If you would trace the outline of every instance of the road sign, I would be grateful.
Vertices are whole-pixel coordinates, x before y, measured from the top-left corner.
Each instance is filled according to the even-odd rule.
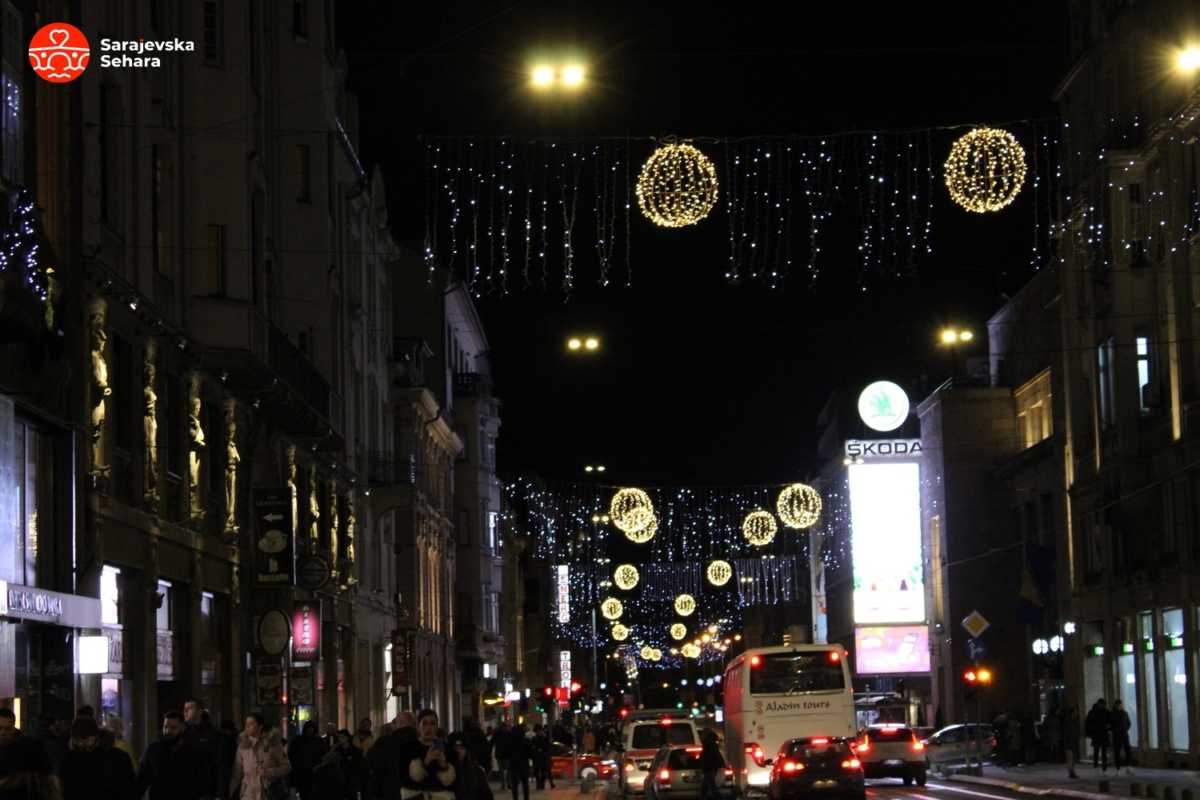
[[[985,646],[981,640],[974,638],[970,638],[967,643],[968,653],[972,661],[976,661],[984,656],[986,650]]]
[[[325,585],[330,580],[330,566],[324,558],[314,555],[308,555],[299,559],[297,563],[297,581],[299,586],[310,591],[316,591]]]
[[[990,626],[990,622],[977,611],[972,611],[967,617],[962,620],[962,626],[972,638],[979,638]]]
[[[292,535],[291,506],[290,493],[285,489],[255,489],[253,499],[255,522],[255,552],[254,565],[256,586],[288,587],[294,583],[295,562]]]

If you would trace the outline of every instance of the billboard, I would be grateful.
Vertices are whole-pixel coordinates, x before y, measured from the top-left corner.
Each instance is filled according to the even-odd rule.
[[[849,478],[853,568],[853,607],[855,624],[921,622],[925,620],[925,599],[921,553],[919,465],[913,462],[853,464],[849,468]]]
[[[922,626],[859,626],[855,628],[855,673],[861,675],[900,673],[927,673],[931,670],[928,627]]]

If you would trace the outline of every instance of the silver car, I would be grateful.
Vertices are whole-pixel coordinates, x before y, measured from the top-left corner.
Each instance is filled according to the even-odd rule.
[[[995,729],[988,723],[967,723],[950,725],[940,729],[925,740],[925,759],[927,768],[931,770],[946,766],[971,762],[981,757],[984,762],[991,761],[996,745]]]
[[[644,784],[647,800],[699,800],[703,782],[702,760],[702,746],[672,746],[668,745],[661,748],[652,761]],[[734,798],[733,772],[723,759],[716,776],[716,788],[720,796]]]

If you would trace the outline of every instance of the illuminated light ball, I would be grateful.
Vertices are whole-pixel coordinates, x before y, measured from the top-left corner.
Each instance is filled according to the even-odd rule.
[[[706,569],[706,575],[707,579],[713,586],[720,587],[729,582],[733,575],[733,567],[727,562],[719,559],[710,562]]]
[[[643,645],[640,650],[641,657],[645,660],[652,660],[653,652],[653,648],[648,645]]]
[[[650,522],[645,528],[633,533],[626,533],[626,538],[635,543],[640,544],[648,542],[656,535],[658,528],[658,520],[656,516],[652,516]]]
[[[615,526],[628,536],[639,533],[649,526],[655,518],[652,501],[645,491],[635,488],[622,488],[615,493],[610,504],[610,515]]]
[[[698,658],[701,653],[701,648],[693,643],[684,644],[680,650],[682,655],[688,658]]]
[[[639,573],[636,567],[631,564],[623,564],[618,566],[614,572],[613,579],[618,588],[627,591],[636,587],[639,581]]]
[[[615,620],[620,618],[623,612],[623,605],[620,600],[612,597],[608,597],[602,602],[600,607],[602,615],[607,619],[611,620]]]
[[[694,597],[689,594],[679,594],[674,601],[674,609],[680,615],[685,617],[691,615],[696,609],[696,602]]]
[[[1014,136],[1005,130],[984,127],[974,129],[956,140],[944,165],[945,183],[952,199],[966,210],[977,213],[982,213],[999,211],[1011,203],[1022,188],[1026,173],[1025,152]]]
[[[671,637],[677,641],[684,640],[687,636],[687,627],[681,623],[674,623],[669,630]]]
[[[747,515],[743,523],[742,530],[744,536],[749,543],[755,546],[765,546],[773,540],[777,532],[777,525],[774,518],[768,511],[756,510]]]
[[[776,509],[779,517],[785,526],[795,529],[805,529],[811,527],[818,521],[822,508],[822,502],[819,493],[809,485],[796,483],[783,488],[777,500]]]
[[[657,648],[652,648],[650,658],[650,660],[656,662],[661,661],[662,657],[662,653],[661,649]]]
[[[611,632],[612,638],[616,641],[623,641],[627,639],[630,633],[629,628],[621,623],[618,623],[612,627]]]
[[[718,183],[716,170],[711,160],[696,148],[688,144],[668,144],[658,148],[645,163],[637,180],[636,191],[639,206],[644,215],[655,224],[663,227],[676,228],[695,224],[707,217],[715,205],[718,197]]]

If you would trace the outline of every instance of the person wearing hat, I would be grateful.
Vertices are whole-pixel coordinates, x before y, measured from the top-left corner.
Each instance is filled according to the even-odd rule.
[[[72,724],[70,730],[69,748],[60,765],[60,775],[63,800],[132,800],[135,786],[133,768],[128,756],[113,748],[99,747],[101,731],[93,717],[78,717]]]
[[[50,761],[45,749],[38,740],[29,737],[15,736],[6,744],[0,747],[0,800],[62,800],[62,794],[58,780],[53,774]]]

